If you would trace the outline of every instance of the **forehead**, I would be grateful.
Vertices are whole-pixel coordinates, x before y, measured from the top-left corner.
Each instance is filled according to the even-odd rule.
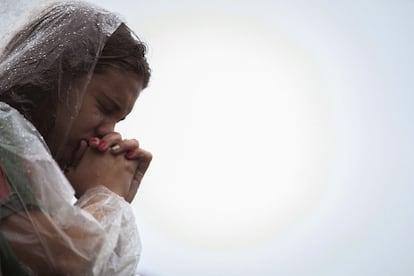
[[[142,82],[137,75],[131,72],[121,70],[113,69],[112,70],[108,70],[102,73],[95,73],[92,78],[89,84],[87,89],[87,93],[90,93],[97,97],[101,97],[116,101],[116,103],[121,105],[127,109],[131,110],[138,96],[141,91],[143,86]]]

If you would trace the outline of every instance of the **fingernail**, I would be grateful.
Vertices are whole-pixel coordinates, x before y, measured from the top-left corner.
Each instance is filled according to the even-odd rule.
[[[99,139],[95,137],[93,138],[91,138],[89,142],[90,142],[90,144],[98,145],[97,144],[99,143]]]
[[[111,147],[112,152],[113,151],[117,151],[116,150],[120,149],[120,145],[119,144],[115,144],[115,145]]]
[[[106,143],[103,139],[102,142],[101,140],[98,147],[100,148],[98,149],[104,149],[106,145]]]
[[[131,151],[127,152],[127,157],[129,157],[129,158],[133,156],[134,155],[134,151]]]

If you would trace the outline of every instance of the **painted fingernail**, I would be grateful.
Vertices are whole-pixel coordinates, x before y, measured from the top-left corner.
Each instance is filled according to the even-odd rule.
[[[133,156],[134,155],[134,151],[131,151],[127,152],[127,157],[129,157],[129,158]]]
[[[99,149],[104,149],[106,145],[106,143],[103,139],[101,142],[100,140],[99,146],[98,144]]]
[[[112,151],[116,151],[116,150],[120,149],[120,145],[118,144],[116,144],[112,146],[111,149]]]
[[[91,138],[89,142],[90,142],[90,144],[98,145],[97,144],[99,143],[99,139],[95,137]]]

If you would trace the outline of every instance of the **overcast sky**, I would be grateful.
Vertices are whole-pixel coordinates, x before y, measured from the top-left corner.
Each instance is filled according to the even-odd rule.
[[[150,85],[141,95],[133,112],[117,129],[126,136],[139,139],[142,147],[154,152],[152,165],[133,204],[140,230],[143,248],[140,270],[143,276],[226,275],[347,275],[412,275],[414,271],[413,257],[414,241],[413,237],[414,209],[412,205],[414,146],[413,106],[414,102],[414,18],[414,1],[319,1],[234,1],[163,1],[95,0],[97,4],[122,14],[131,28],[147,43],[153,75]],[[12,12],[7,8],[10,1],[2,1],[2,30],[11,30],[16,17],[24,15],[37,1],[19,1]]]

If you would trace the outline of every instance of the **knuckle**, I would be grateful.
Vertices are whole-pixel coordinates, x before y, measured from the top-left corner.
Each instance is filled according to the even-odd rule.
[[[124,139],[123,142],[125,145],[131,148],[139,148],[139,144],[138,140],[134,139]]]
[[[121,134],[117,132],[112,132],[106,135],[105,136],[103,139],[107,140],[111,140],[120,141],[122,140]]]
[[[131,145],[132,146],[139,147],[139,143],[137,139],[130,139],[129,141]]]
[[[113,135],[113,139],[117,141],[118,142],[122,141],[122,137],[120,133],[116,132],[114,132]]]
[[[150,152],[146,152],[146,157],[148,161],[152,161],[153,157],[152,153]]]

